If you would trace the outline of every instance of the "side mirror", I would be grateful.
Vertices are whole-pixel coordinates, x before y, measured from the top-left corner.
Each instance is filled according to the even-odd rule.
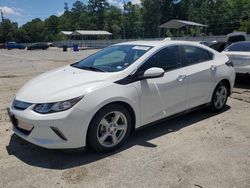
[[[165,71],[163,70],[165,69],[154,67],[147,69],[141,77],[143,79],[156,78],[161,77],[163,76]]]

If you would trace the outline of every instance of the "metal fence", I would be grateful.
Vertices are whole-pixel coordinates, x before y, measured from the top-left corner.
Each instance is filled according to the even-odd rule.
[[[57,47],[61,47],[64,45],[68,46],[66,47],[71,47],[75,44],[79,46],[81,48],[102,48],[115,44],[125,42],[143,40],[162,40],[165,38],[149,38],[145,39],[116,39],[98,40],[69,40],[59,41],[53,42],[53,45]],[[210,36],[192,37],[171,37],[171,40],[175,40],[192,41],[225,41],[227,40],[227,36],[226,35],[222,35],[220,36]],[[247,37],[247,41],[250,41],[250,34],[248,34]],[[29,44],[24,44],[27,45],[31,45]]]
[[[69,40],[54,42],[54,45],[60,47],[64,46],[62,45],[68,45],[66,46],[71,47],[74,45],[72,44],[77,44],[79,47],[84,48],[102,48],[115,44],[123,42],[133,41],[140,40],[162,40],[165,38],[152,38],[148,39],[117,39],[99,40]],[[221,35],[223,36],[210,36],[192,37],[171,37],[172,40],[194,41],[225,41],[227,40],[227,36],[225,35]],[[247,40],[250,41],[250,35],[247,35]]]
[[[115,44],[125,42],[140,40],[163,40],[163,38],[155,38],[151,39],[117,39],[99,40],[69,40],[53,42],[54,45],[58,47],[61,47],[65,45],[69,47],[71,47],[76,44],[80,47],[83,48],[102,48]]]

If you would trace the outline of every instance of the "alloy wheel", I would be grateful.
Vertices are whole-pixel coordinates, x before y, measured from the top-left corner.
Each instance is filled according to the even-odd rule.
[[[122,112],[118,111],[113,111],[104,116],[101,120],[98,126],[97,133],[97,137],[100,144],[105,147],[113,147],[117,145],[122,141],[126,134],[128,126],[128,123],[126,117]]]
[[[228,95],[226,86],[224,85],[220,85],[217,90],[215,94],[214,102],[214,106],[218,109],[220,109],[225,105],[227,98]]]

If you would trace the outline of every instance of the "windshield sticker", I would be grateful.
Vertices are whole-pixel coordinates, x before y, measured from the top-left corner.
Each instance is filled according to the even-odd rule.
[[[119,69],[122,69],[122,66],[118,66],[115,68]]]
[[[150,47],[146,46],[135,46],[131,49],[138,50],[142,50],[146,51],[150,49]]]

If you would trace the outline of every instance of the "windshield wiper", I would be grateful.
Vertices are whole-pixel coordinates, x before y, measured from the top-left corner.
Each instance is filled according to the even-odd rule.
[[[88,70],[100,72],[105,72],[105,71],[99,68],[91,66],[90,67],[88,66],[74,66],[74,67],[86,70]]]

